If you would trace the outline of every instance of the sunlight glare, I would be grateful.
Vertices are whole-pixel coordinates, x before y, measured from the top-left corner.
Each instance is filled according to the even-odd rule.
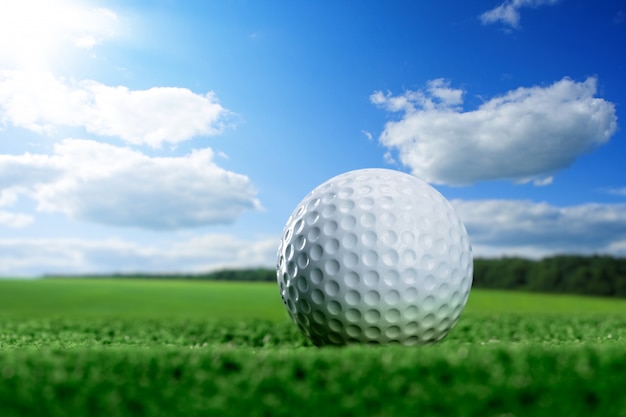
[[[109,9],[95,7],[85,1],[69,0],[21,0],[0,2],[0,69],[16,69],[45,70],[54,63],[55,58],[61,50],[65,51],[69,48],[91,49],[103,40],[116,34],[118,16]]]

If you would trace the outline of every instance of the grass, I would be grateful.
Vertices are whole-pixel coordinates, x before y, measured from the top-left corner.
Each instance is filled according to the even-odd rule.
[[[48,317],[55,316],[62,317],[76,315],[83,317],[164,318],[209,318],[233,320],[244,320],[258,318],[274,321],[287,320],[287,315],[280,299],[278,288],[274,283],[169,280],[97,279],[72,279],[15,280],[0,280],[0,316]],[[621,299],[485,290],[473,290],[465,310],[470,313],[487,314],[626,314],[626,302]]]
[[[0,281],[0,417],[27,416],[279,416],[388,416],[409,415],[432,416],[626,416],[626,302],[621,300],[474,290],[461,320],[446,339],[438,345],[414,348],[369,346],[338,348],[315,348],[301,336],[285,314],[276,285],[259,283],[94,280],[57,279],[33,281]]]
[[[277,286],[266,283],[224,282],[207,281],[197,282],[178,280],[88,279],[72,278],[67,279],[17,280],[0,280],[0,315],[21,316],[29,317],[38,316],[68,316],[77,315],[85,317],[181,318],[185,317],[242,320],[257,317],[269,320],[285,320],[287,315],[282,305]]]
[[[513,291],[479,290],[473,290],[468,301],[466,311],[483,314],[568,314],[579,316],[594,314],[615,314],[626,315],[626,300],[614,298],[588,297],[575,295],[530,293]]]

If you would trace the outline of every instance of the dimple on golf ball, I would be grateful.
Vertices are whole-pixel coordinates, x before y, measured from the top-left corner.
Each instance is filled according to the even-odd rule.
[[[449,202],[437,191],[425,182],[412,175],[390,169],[362,169],[341,174],[319,185],[302,200],[289,218],[282,234],[277,257],[277,278],[281,296],[290,316],[305,336],[318,346],[354,343],[398,343],[408,345],[432,343],[443,339],[458,320],[468,298],[472,283],[473,259],[466,229]]]

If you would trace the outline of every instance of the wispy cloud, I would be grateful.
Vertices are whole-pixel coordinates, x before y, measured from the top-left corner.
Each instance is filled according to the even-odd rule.
[[[552,184],[554,179],[552,176],[547,177],[534,180],[533,183],[534,185],[539,186],[544,186]]]
[[[479,256],[491,256],[514,255],[534,257],[541,257],[561,253],[571,253],[588,254],[601,253],[622,256],[626,255],[626,204],[588,204],[566,207],[559,207],[546,203],[538,203],[522,200],[454,200],[452,203],[466,226],[475,253]]]
[[[76,82],[59,79],[48,73],[19,71],[0,71],[0,122],[42,133],[49,133],[60,127],[81,127],[96,135],[118,137],[129,143],[159,147],[164,143],[175,144],[199,135],[214,135],[220,133],[232,114],[220,104],[213,92],[197,94],[185,88],[167,87],[156,87],[145,90],[132,90],[123,86],[109,86],[90,80]]]
[[[34,219],[32,216],[18,213],[14,213],[6,211],[0,210],[0,226],[6,226],[14,228],[18,228],[26,226],[32,223]]]
[[[546,5],[555,5],[560,0],[505,0],[503,3],[487,11],[480,15],[481,22],[485,25],[499,22],[509,27],[516,29],[520,27],[520,9],[529,7],[534,8]]]
[[[372,102],[390,112],[402,112],[401,120],[388,122],[379,139],[382,145],[398,152],[399,161],[410,168],[414,174],[428,181],[441,184],[464,185],[485,180],[507,179],[517,182],[535,181],[536,185],[547,185],[554,173],[571,165],[577,158],[609,140],[618,127],[614,104],[596,97],[596,78],[578,82],[565,78],[546,87],[519,88],[487,101],[475,110],[465,111],[461,108],[463,92],[439,80],[429,83],[424,91],[408,91],[397,97],[390,93],[375,92],[370,98]]]
[[[195,151],[185,156],[175,157],[150,157],[128,148],[118,147],[89,140],[66,139],[55,145],[53,155],[0,155],[1,190],[0,202],[4,194],[5,208],[10,207],[17,200],[17,196],[25,196],[37,202],[38,210],[63,213],[73,219],[114,226],[127,226],[147,229],[168,230],[234,222],[243,211],[260,209],[260,204],[248,177],[222,169],[213,162],[213,151],[208,148]],[[26,221],[25,217],[11,217],[5,214],[5,222],[17,223]]]
[[[45,273],[75,273],[150,272],[204,272],[224,268],[269,267],[274,264],[277,245],[275,238],[242,239],[228,234],[208,234],[177,240],[168,240],[147,244],[139,243],[131,240],[118,238],[95,239],[77,238],[0,238],[0,275],[30,276]]]
[[[623,187],[619,188],[609,188],[605,190],[608,193],[614,195],[622,196],[626,197],[626,187]]]

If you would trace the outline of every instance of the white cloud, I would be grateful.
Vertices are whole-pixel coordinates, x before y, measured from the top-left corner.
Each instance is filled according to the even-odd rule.
[[[522,200],[453,200],[452,203],[467,228],[474,251],[477,256],[492,256],[511,255],[539,257],[562,253],[573,253],[588,254],[601,253],[626,256],[626,204],[588,204],[566,207],[558,207],[545,203],[538,203]]]
[[[433,183],[463,185],[483,180],[508,179],[517,182],[538,180],[537,184],[547,183],[554,173],[569,166],[580,156],[608,141],[618,126],[614,104],[596,97],[596,78],[578,82],[565,78],[546,87],[519,88],[485,102],[474,111],[464,111],[460,108],[463,92],[452,88],[440,80],[431,81],[425,91],[408,91],[399,96],[377,92],[371,95],[370,101],[391,112],[403,112],[400,120],[388,122],[379,139],[383,145],[398,152],[399,160],[417,176]]]
[[[148,245],[117,238],[95,240],[75,238],[32,238],[0,239],[0,276],[30,276],[48,273],[74,273],[155,272],[204,272],[225,268],[274,267],[277,247],[277,238],[259,238],[255,240],[245,240],[226,234],[211,234],[175,241],[163,241]]]
[[[505,0],[502,4],[481,14],[480,18],[483,25],[500,22],[513,28],[519,28],[520,16],[519,8],[530,7],[534,8],[545,5],[555,5],[559,0]]]
[[[220,133],[231,113],[220,105],[213,91],[200,96],[185,88],[167,87],[156,87],[145,90],[132,90],[122,86],[112,87],[90,80],[77,82],[57,79],[49,73],[16,71],[0,71],[0,122],[42,133],[52,133],[58,127],[82,127],[91,133],[103,136],[116,136],[131,144],[144,144],[158,148],[164,143],[175,144],[199,135],[214,135]]]
[[[90,49],[104,40],[115,36],[119,31],[118,16],[110,9],[93,7],[87,1],[65,0],[22,0],[0,2],[0,64],[14,68],[42,69],[48,67],[60,50],[68,46]]]
[[[441,107],[447,108],[461,105],[463,101],[463,90],[450,88],[450,82],[440,78],[438,79],[432,80],[427,83],[427,87],[428,97],[423,99],[423,105],[427,106],[438,102]]]
[[[194,227],[219,223],[232,223],[242,212],[261,208],[248,177],[222,169],[213,162],[213,152],[209,148],[195,151],[188,155],[180,157],[150,157],[133,150],[87,140],[66,139],[55,145],[53,155],[0,155],[0,182],[5,192],[29,196],[37,202],[39,210],[65,213],[69,218],[116,226],[129,226],[150,229],[173,229]]]

